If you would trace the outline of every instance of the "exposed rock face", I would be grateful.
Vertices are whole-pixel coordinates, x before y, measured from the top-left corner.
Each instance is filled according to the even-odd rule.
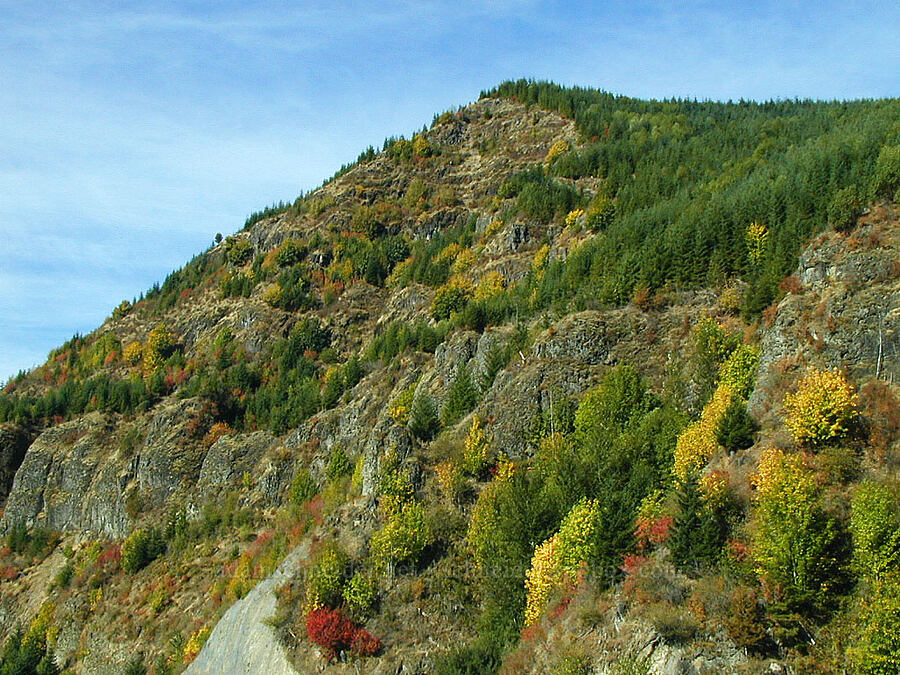
[[[22,462],[31,440],[28,434],[23,430],[13,425],[1,425],[0,430],[0,509],[5,504],[7,497],[12,486],[15,474]]]
[[[446,387],[456,376],[460,368],[467,367],[469,362],[475,355],[479,340],[479,335],[471,331],[461,331],[455,333],[435,350],[434,361],[434,372],[430,382],[425,387],[430,389],[440,386]]]
[[[778,386],[780,374],[795,368],[809,366],[846,369],[857,383],[875,377],[888,381],[900,381],[900,261],[895,229],[884,232],[871,225],[863,225],[848,238],[834,233],[823,236],[803,253],[799,262],[796,287],[778,304],[772,327],[763,333],[761,359],[756,389],[750,399],[750,412],[758,417],[766,415],[763,404],[767,392]]]
[[[177,491],[186,491],[197,481],[206,451],[196,441],[192,442],[186,429],[187,423],[201,412],[203,405],[198,399],[188,399],[183,401],[175,401],[160,407],[150,421],[144,442],[133,463],[135,480],[142,498],[152,504],[164,504]]]
[[[615,361],[611,356],[611,349],[618,339],[611,325],[597,312],[581,312],[567,317],[542,335],[536,342],[533,348],[534,356],[539,359],[551,359],[573,361],[589,365],[611,364]]]
[[[423,286],[409,286],[392,295],[387,304],[384,312],[378,321],[378,325],[385,325],[393,321],[410,321],[421,316],[428,308],[431,302],[431,290]]]
[[[227,435],[218,439],[207,451],[202,463],[196,487],[196,494],[201,497],[211,495],[222,489],[227,489],[242,481],[245,475],[253,481],[261,477],[254,471],[265,453],[277,446],[277,441],[271,433],[264,431],[238,435]],[[271,502],[276,499],[281,485],[274,485],[275,492],[267,496]]]
[[[42,433],[31,446],[16,476],[0,525],[0,529],[7,530],[12,524],[21,523],[30,526],[41,526],[61,531],[91,531],[113,536],[122,536],[127,532],[122,483],[115,464],[107,462],[108,454],[106,449],[111,432],[111,419],[100,413],[91,413],[75,420],[51,428]]]
[[[514,222],[505,226],[491,238],[485,248],[486,252],[492,255],[501,255],[514,252],[520,249],[530,239],[527,225],[521,222]]]
[[[588,366],[572,367],[571,363],[549,360],[542,360],[511,368],[499,375],[490,392],[476,410],[480,416],[492,422],[490,429],[495,447],[503,451],[510,457],[515,459],[527,454],[529,437],[544,412],[550,410],[552,403],[557,403],[563,398],[581,393],[591,386],[599,375],[600,369]],[[508,413],[514,409],[514,416]]]
[[[31,445],[17,474],[0,525],[3,531],[18,523],[66,532],[87,532],[119,539],[127,535],[136,517],[144,512],[166,509],[176,497],[196,507],[241,484],[245,473],[252,476],[257,501],[266,505],[278,504],[293,472],[293,458],[277,459],[275,438],[267,432],[222,437],[208,449],[189,433],[188,426],[204,407],[197,398],[163,405],[146,423],[145,437],[131,456],[120,447],[121,428],[117,433],[118,420],[113,416],[92,413],[45,430]],[[131,423],[141,429],[141,419]]]
[[[261,582],[243,598],[233,605],[216,625],[200,653],[184,672],[187,675],[217,675],[225,673],[267,673],[289,675],[297,672],[290,663],[272,628],[265,623],[275,612],[276,602],[275,591],[296,572],[300,564],[309,555],[309,545],[305,543],[290,553],[273,574]]]

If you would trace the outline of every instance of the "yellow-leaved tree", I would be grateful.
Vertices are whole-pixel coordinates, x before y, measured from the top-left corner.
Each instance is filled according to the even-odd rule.
[[[489,466],[491,458],[491,449],[490,444],[485,434],[482,422],[478,415],[473,415],[472,423],[464,443],[462,462],[462,468],[467,474],[477,477],[483,474]]]
[[[687,483],[692,477],[696,477],[702,468],[707,464],[719,447],[716,437],[716,430],[733,399],[733,388],[726,384],[719,384],[712,398],[702,411],[700,419],[688,426],[678,438],[675,449],[673,471],[677,479],[682,483]]]
[[[785,424],[792,433],[796,441],[801,445],[818,446],[840,439],[848,434],[852,423],[857,415],[856,409],[857,397],[853,386],[840,371],[813,369],[806,374],[799,384],[797,391],[786,395],[784,401],[784,406],[787,413]]]
[[[757,222],[753,222],[748,226],[745,237],[750,261],[754,266],[758,266],[761,262],[764,255],[768,239],[768,231],[765,226]]]
[[[581,499],[571,510],[562,521],[559,531],[537,548],[532,558],[531,566],[526,575],[525,584],[527,591],[527,600],[525,614],[525,622],[528,626],[538,620],[543,612],[552,593],[567,583],[574,583],[581,567],[589,562],[595,545],[598,528],[599,504],[596,500]]]

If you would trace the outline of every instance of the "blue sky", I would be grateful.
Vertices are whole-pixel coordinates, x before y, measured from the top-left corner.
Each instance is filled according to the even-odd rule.
[[[45,359],[47,352],[77,332],[86,333],[99,325],[121,299],[134,297],[207,246],[215,234],[239,230],[247,213],[315,186],[368,145],[421,128],[438,112],[475,100],[480,91],[509,78],[528,77],[596,87],[633,96],[732,99],[883,97],[900,95],[900,2],[853,2],[533,2],[528,0],[375,2],[28,2],[0,0],[0,381]]]

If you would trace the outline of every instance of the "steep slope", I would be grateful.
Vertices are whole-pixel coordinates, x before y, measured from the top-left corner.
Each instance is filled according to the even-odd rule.
[[[773,662],[821,671],[848,666],[839,645],[872,646],[848,624],[868,598],[894,591],[860,572],[849,543],[857,486],[895,482],[900,428],[894,410],[898,369],[898,231],[892,117],[898,102],[737,104],[643,101],[531,83],[509,83],[473,105],[441,116],[411,140],[394,138],[292,205],[266,209],[133,303],[123,302],[95,333],[73,337],[36,370],[9,382],[0,398],[0,477],[15,472],[0,520],[0,636],[15,654],[34,644],[63,666],[90,673],[252,670],[257,655],[303,672],[616,672],[615,656],[625,650],[638,672],[764,671]],[[817,570],[804,588],[787,588],[762,556],[766,515],[755,473],[772,447],[810,481],[811,518],[841,533],[830,553],[841,572]],[[817,446],[791,436],[785,399],[816,368],[841,368],[861,390],[852,422]],[[835,604],[823,600],[823,588],[836,588]],[[28,637],[16,643],[16,623]]]
[[[84,584],[102,585],[110,596],[131,592],[125,603],[146,614],[114,640],[132,640],[149,661],[168,647],[169,636],[194,632],[226,608],[219,603],[241,595],[234,582],[212,592],[223,598],[201,606],[210,584],[252,552],[246,541],[248,527],[265,536],[276,507],[285,503],[294,477],[306,466],[322,485],[330,450],[339,444],[364,475],[356,489],[370,495],[382,447],[392,443],[409,452],[416,441],[387,415],[387,403],[396,395],[397,374],[378,366],[345,394],[343,406],[321,413],[284,435],[285,421],[265,420],[277,432],[251,430],[259,423],[243,420],[244,433],[235,433],[234,398],[213,381],[225,371],[252,369],[257,388],[269,367],[292,357],[313,370],[358,352],[394,322],[429,321],[433,290],[418,284],[392,292],[366,283],[324,279],[328,265],[337,265],[342,251],[367,236],[359,228],[387,229],[407,237],[431,237],[442,230],[473,231],[488,226],[490,219],[477,225],[471,210],[513,172],[542,158],[552,144],[575,135],[573,124],[549,113],[522,114],[522,107],[505,101],[484,101],[440,123],[430,134],[427,156],[393,157],[387,152],[355,168],[308,197],[299,212],[295,208],[260,222],[213,248],[132,307],[125,302],[96,334],[75,338],[32,375],[9,383],[16,401],[38,401],[29,410],[72,407],[68,397],[96,401],[98,382],[104,410],[79,415],[42,431],[23,460],[0,521],[7,533],[20,526],[76,535],[64,575],[76,578],[69,592],[29,583],[31,579],[57,575],[61,568],[59,557],[31,567],[30,552],[10,558],[17,578],[5,586],[0,602],[10,631],[17,617],[27,624],[45,597],[56,601],[58,621],[67,627],[55,646],[60,660],[74,659],[91,672],[116,672],[134,651],[95,646],[105,621],[118,612],[111,602],[85,613]],[[184,551],[139,573],[138,589],[127,579],[108,578],[106,566],[116,566],[124,546],[91,544],[98,539],[121,539],[143,524],[144,530],[155,524]],[[501,269],[510,279],[531,269],[531,257],[540,240],[538,226],[518,222],[494,227],[478,273]],[[278,270],[295,269],[272,260],[276,252],[289,249],[297,241],[303,248],[303,281],[310,299],[285,309],[271,299],[272,288],[282,288]],[[311,339],[292,327],[303,328],[299,315],[330,341],[323,358],[293,344]],[[397,204],[413,182],[421,194],[375,223],[365,223],[372,205]],[[249,278],[264,269],[248,294],[230,292],[228,285],[234,278]],[[316,518],[300,514],[289,538],[292,546]],[[403,356],[409,369],[432,360],[427,354]],[[154,383],[147,362],[162,358],[161,380]],[[428,386],[438,395],[449,383],[435,373]],[[173,579],[179,564],[190,567],[188,584]],[[458,356],[435,356],[453,374]],[[230,252],[251,241],[252,253],[242,259]],[[159,626],[160,635],[147,641],[146,621]],[[169,345],[147,357],[158,336]],[[36,416],[22,414],[23,427],[36,427]],[[189,276],[192,288],[167,289]],[[241,527],[231,526],[233,509],[240,513]],[[251,579],[267,574],[256,562]],[[434,340],[448,329],[428,329]],[[287,348],[301,351],[287,358]],[[348,255],[345,265],[359,262]]]

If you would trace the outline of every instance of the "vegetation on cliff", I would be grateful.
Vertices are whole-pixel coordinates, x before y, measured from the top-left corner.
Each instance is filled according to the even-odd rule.
[[[596,91],[521,81],[502,84],[471,106],[443,115],[411,139],[390,139],[311,193],[250,215],[242,231],[224,238],[133,302],[122,302],[99,330],[64,343],[43,366],[8,381],[0,397],[0,421],[37,437],[5,508],[6,545],[0,552],[0,607],[29,628],[7,633],[2,668],[49,668],[46,654],[57,653],[61,667],[82,667],[93,657],[86,644],[128,606],[119,639],[140,648],[152,673],[177,671],[195,658],[217,617],[301,541],[311,542],[311,555],[284,590],[273,624],[303,672],[311,662],[339,670],[360,658],[373,673],[407,666],[438,672],[646,672],[663,651],[693,648],[708,668],[763,670],[775,659],[800,672],[890,672],[897,659],[898,443],[896,388],[884,376],[897,362],[889,312],[841,316],[842,305],[876,282],[884,298],[897,291],[898,101],[729,103],[637,100]],[[828,351],[851,324],[876,325],[879,335],[872,363]],[[793,277],[804,246],[828,252],[821,283],[839,288],[838,300]],[[826,327],[784,333],[778,312],[798,306]],[[107,657],[121,667],[145,668],[132,652]],[[78,508],[63,493],[77,485],[86,497]],[[450,651],[429,646],[432,635],[454,641]],[[35,596],[54,602],[34,617]]]

